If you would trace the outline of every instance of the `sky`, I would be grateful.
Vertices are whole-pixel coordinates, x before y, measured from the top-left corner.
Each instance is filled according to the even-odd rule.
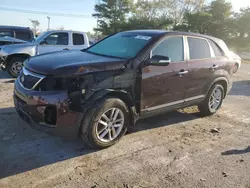
[[[44,31],[48,28],[48,21],[47,16],[51,17],[50,18],[50,29],[58,29],[63,26],[64,29],[81,31],[93,31],[93,29],[96,25],[96,19],[92,18],[92,13],[94,13],[94,5],[99,0],[0,0],[0,25],[6,25],[25,26],[32,27],[30,19],[35,20],[39,20],[40,24],[39,28]],[[250,6],[250,0],[227,0],[232,3],[234,11],[238,11],[242,7],[246,6]],[[47,12],[46,14],[37,14],[28,12],[26,13],[14,11],[5,11],[8,9],[22,9],[30,11],[34,11]],[[66,14],[65,16],[51,15],[51,13]],[[212,0],[207,0],[208,2]],[[2,10],[3,7],[5,10]]]

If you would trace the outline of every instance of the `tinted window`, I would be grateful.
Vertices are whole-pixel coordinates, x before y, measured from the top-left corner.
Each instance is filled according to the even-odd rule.
[[[216,57],[223,56],[222,50],[218,47],[218,45],[213,42],[214,41],[209,40],[209,44],[210,44]]]
[[[152,54],[152,56],[157,55],[166,56],[170,58],[171,62],[176,62],[185,60],[184,59],[183,41],[183,37],[171,37],[169,38],[168,38],[163,41],[153,49]]]
[[[46,41],[45,44],[50,45],[68,45],[68,41],[69,37],[68,38],[68,33],[53,33],[46,37]]]
[[[206,40],[198,38],[196,38],[188,37],[189,50],[190,54],[190,59],[198,59],[209,58],[211,57],[210,53],[210,49],[208,44]]]
[[[84,45],[84,36],[81,34],[73,33],[73,45]]]
[[[0,37],[6,37],[7,36],[12,37],[12,33],[9,31],[1,31],[0,29]]]
[[[102,41],[94,45],[87,50],[87,52],[94,53],[102,55],[118,57],[123,58],[131,58],[136,56],[140,50],[142,50],[147,43],[151,40],[152,36],[149,35],[151,34],[143,34],[141,35],[136,33],[132,33],[126,32],[128,33],[118,33],[105,39]]]
[[[15,33],[17,39],[26,40],[24,41],[29,41],[31,39],[31,35],[29,31],[20,31],[16,30]]]

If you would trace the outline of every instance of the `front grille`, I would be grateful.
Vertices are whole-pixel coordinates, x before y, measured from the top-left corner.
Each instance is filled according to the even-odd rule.
[[[25,68],[24,67],[19,76],[19,81],[24,88],[31,90],[31,89],[35,89],[35,88],[41,81],[45,76],[39,75],[31,72]]]

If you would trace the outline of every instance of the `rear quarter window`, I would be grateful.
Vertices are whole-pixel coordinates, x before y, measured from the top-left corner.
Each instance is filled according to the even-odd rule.
[[[84,43],[84,38],[83,34],[73,33],[73,45],[84,45],[85,41]]]
[[[208,42],[204,39],[200,38],[188,37],[188,43],[189,47],[190,59],[198,59],[211,58],[210,48]]]
[[[209,43],[212,48],[215,55],[217,57],[223,56],[223,52],[219,46],[214,42],[210,40],[209,39]]]
[[[17,39],[25,40],[26,41],[30,41],[32,38],[30,31],[26,30],[28,31],[22,30],[16,30],[15,33]]]

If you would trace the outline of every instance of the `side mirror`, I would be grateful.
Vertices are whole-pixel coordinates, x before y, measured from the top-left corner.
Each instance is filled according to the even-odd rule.
[[[47,45],[48,44],[46,40],[47,39],[43,39],[40,43],[40,45]]]
[[[148,60],[147,65],[151,65],[162,66],[168,66],[171,61],[169,57],[165,56],[157,55],[155,55],[151,57],[152,58]]]

